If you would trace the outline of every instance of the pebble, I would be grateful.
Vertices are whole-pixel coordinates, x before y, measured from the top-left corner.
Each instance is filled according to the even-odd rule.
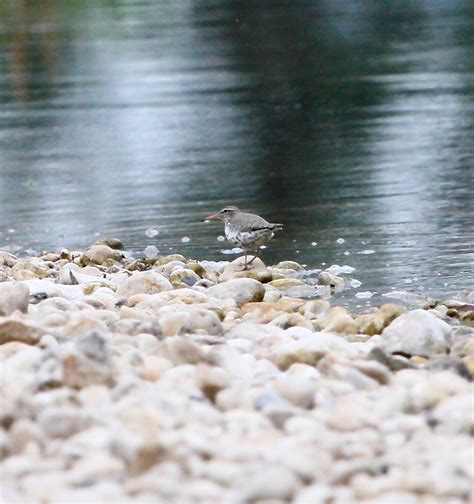
[[[177,254],[145,260],[118,255],[114,240],[103,240],[83,252],[60,250],[37,257],[19,259],[6,252],[0,252],[0,352],[3,385],[0,430],[2,499],[9,502],[53,501],[58,502],[218,502],[394,502],[468,502],[472,484],[473,383],[474,354],[470,299],[432,303],[424,309],[411,310],[389,302],[367,313],[354,315],[335,301],[314,296],[343,288],[353,267],[333,265],[325,271],[307,269],[294,260],[267,267],[259,258],[244,272],[241,257],[231,262],[194,261]],[[322,285],[313,286],[317,274]]]

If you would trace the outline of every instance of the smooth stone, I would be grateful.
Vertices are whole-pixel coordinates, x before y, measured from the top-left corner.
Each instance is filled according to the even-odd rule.
[[[160,301],[167,303],[201,304],[208,302],[208,296],[204,293],[193,289],[187,288],[181,288],[170,291],[165,291],[154,295],[154,299]]]
[[[294,261],[288,261],[290,260],[287,261],[283,261],[274,266],[276,267],[274,268],[280,269],[284,269],[296,271],[300,271],[304,269],[301,265]]]
[[[140,377],[146,380],[154,382],[161,378],[167,371],[173,367],[173,364],[169,360],[162,357],[157,356],[153,355],[146,355],[143,360],[143,364],[139,369],[139,373]]]
[[[446,353],[449,347],[449,340],[451,332],[451,327],[445,322],[424,310],[418,309],[404,314],[395,319],[382,333],[379,345],[385,352],[413,355],[427,356],[438,353]]]
[[[171,336],[179,334],[189,334],[202,333],[210,335],[219,335],[223,334],[223,326],[217,315],[212,311],[202,308],[191,306],[171,306],[162,307],[157,313],[157,316],[164,336]]]
[[[38,326],[22,320],[10,318],[0,318],[0,344],[3,344],[11,342],[16,342],[25,343],[29,345],[34,345],[38,343],[44,331]]]
[[[202,359],[202,350],[200,346],[180,336],[172,336],[162,340],[159,350],[159,354],[173,363],[175,366],[181,364],[195,364]]]
[[[316,380],[304,376],[300,376],[296,374],[291,375],[287,372],[275,381],[275,388],[279,395],[293,404],[302,408],[310,409],[314,406],[314,402],[316,387]]]
[[[283,465],[272,464],[266,463],[263,471],[252,471],[248,474],[239,482],[240,478],[236,482],[239,488],[244,492],[246,501],[255,502],[290,502],[293,496],[301,485],[300,481],[295,474]]]
[[[8,252],[0,250],[0,266],[6,266],[10,268],[11,268],[17,263],[18,259],[13,255]]]
[[[341,337],[327,333],[313,333],[309,336],[302,333],[303,337],[300,340],[284,342],[275,346],[266,357],[284,371],[294,363],[301,363],[315,366],[328,352],[338,352],[345,356],[353,356],[355,352],[348,343]],[[307,329],[294,327],[286,331],[298,329],[304,331]]]
[[[265,289],[261,283],[253,279],[247,278],[239,278],[218,284],[207,289],[207,294],[211,297],[219,299],[234,299],[239,307],[249,302],[258,302],[263,300],[265,293]]]
[[[406,308],[402,306],[391,303],[385,303],[375,313],[369,314],[364,314],[356,318],[356,322],[358,323],[360,332],[371,336],[377,334],[381,334],[384,329],[399,316],[406,312]]]
[[[37,417],[37,422],[40,428],[45,432],[46,436],[53,438],[67,438],[76,433],[90,426],[93,421],[83,412],[77,408],[63,406],[59,407],[50,406],[44,409]]]
[[[231,385],[231,381],[229,376],[222,368],[216,367],[212,367],[206,364],[200,364],[197,369],[197,379],[199,386],[205,395],[209,400],[214,401],[217,393]]]
[[[54,266],[53,263],[48,263],[38,258],[35,257],[27,259],[22,259],[18,260],[12,268],[12,272],[19,281],[20,277],[14,274],[27,271],[33,274],[33,278],[43,279],[52,276],[53,270],[50,265]]]
[[[344,289],[345,285],[345,280],[342,278],[328,272],[324,271],[319,273],[318,280],[320,285],[325,285],[329,286],[333,288],[337,291]]]
[[[30,293],[28,286],[22,283],[10,282],[0,282],[0,316],[7,316],[17,310],[24,313],[28,313],[28,309]]]
[[[347,334],[358,334],[359,327],[347,310],[341,307],[332,307],[325,313],[323,321],[324,327],[324,332],[329,332]]]
[[[135,272],[118,286],[117,295],[122,296],[127,298],[137,294],[155,294],[164,291],[172,290],[172,286],[168,279],[154,270],[149,271]]]
[[[85,265],[94,264],[100,265],[104,264],[108,260],[115,260],[118,256],[117,251],[106,245],[92,245],[89,249],[84,252],[80,259],[80,262]]]
[[[120,239],[116,238],[107,238],[99,240],[93,244],[96,245],[104,245],[110,247],[111,249],[118,250],[123,250],[124,248],[123,242]]]
[[[75,342],[60,348],[59,358],[61,359],[62,367],[62,378],[65,385],[75,388],[82,388],[91,385],[112,385],[114,370],[112,366],[112,359],[110,347],[106,338],[97,332],[92,332],[84,336],[78,338]]]
[[[82,388],[78,393],[77,396],[79,400],[84,407],[91,408],[97,407],[109,403],[111,399],[111,395],[108,387],[101,385],[93,384]]]
[[[244,271],[244,257],[240,257],[225,265],[223,270],[220,274],[218,279],[219,283],[227,282],[227,281],[239,278],[249,278],[257,280],[261,282],[269,282],[273,277],[261,259],[257,257],[248,267],[248,269]],[[248,260],[251,260],[250,256]]]
[[[193,271],[189,269],[179,269],[170,273],[169,279],[174,286],[186,285],[190,287],[200,280],[200,277]]]

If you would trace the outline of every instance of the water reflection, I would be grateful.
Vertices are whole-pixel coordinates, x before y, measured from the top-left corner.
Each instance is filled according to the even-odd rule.
[[[135,252],[155,243],[161,251],[176,250],[202,258],[223,258],[216,236],[222,232],[199,223],[201,216],[230,203],[261,213],[271,220],[286,222],[286,232],[265,251],[268,260],[295,259],[314,267],[335,263],[355,266],[362,290],[381,292],[400,287],[443,295],[473,286],[474,253],[472,244],[473,192],[474,5],[468,1],[439,1],[406,5],[391,1],[247,2],[179,2],[131,1],[87,2],[7,0],[0,7],[0,89],[2,105],[0,117],[1,186],[0,245],[13,243],[35,248],[82,247],[97,235],[119,235]],[[159,239],[148,239],[143,232],[151,226],[160,229]],[[192,241],[182,244],[185,235]]]

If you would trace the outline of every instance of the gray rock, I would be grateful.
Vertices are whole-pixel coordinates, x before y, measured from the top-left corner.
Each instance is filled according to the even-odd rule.
[[[0,316],[4,316],[9,315],[17,310],[27,314],[30,294],[28,286],[19,282],[2,282],[0,285]]]
[[[413,355],[429,356],[433,354],[444,353],[448,350],[451,331],[451,327],[445,322],[439,319],[434,315],[423,310],[419,309],[404,314],[395,319],[382,333],[379,346],[386,352]]]

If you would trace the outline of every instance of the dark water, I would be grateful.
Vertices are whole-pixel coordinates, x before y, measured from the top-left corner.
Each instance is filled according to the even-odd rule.
[[[474,2],[470,0],[407,1],[353,0],[245,2],[231,1],[133,1],[1,0],[0,7],[0,155],[1,185],[0,246],[33,250],[83,247],[100,236],[119,236],[135,253],[154,243],[162,252],[175,251],[201,259],[227,259],[217,238],[222,227],[200,223],[200,218],[226,204],[235,204],[286,225],[286,230],[264,251],[267,261],[294,259],[316,269],[344,263],[357,268],[352,276],[363,282],[357,291],[383,293],[395,289],[441,297],[474,288]],[[146,238],[144,231],[152,226],[161,232],[155,239]]]

